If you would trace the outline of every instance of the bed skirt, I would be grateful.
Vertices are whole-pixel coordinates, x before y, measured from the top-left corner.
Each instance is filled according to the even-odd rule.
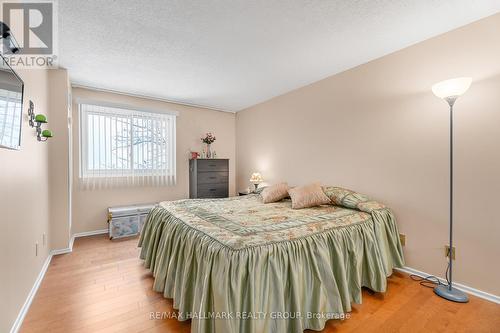
[[[306,329],[322,330],[329,319],[342,319],[351,309],[351,303],[361,303],[361,287],[366,287],[376,292],[384,292],[386,288],[386,277],[392,274],[392,268],[404,266],[398,231],[391,211],[387,208],[371,211],[372,218],[362,223],[333,229],[307,237],[250,248],[235,250],[224,245],[179,220],[163,207],[156,207],[150,213],[140,239],[141,257],[154,276],[154,290],[173,300],[173,307],[179,310],[178,320],[192,319],[191,332],[302,332]]]

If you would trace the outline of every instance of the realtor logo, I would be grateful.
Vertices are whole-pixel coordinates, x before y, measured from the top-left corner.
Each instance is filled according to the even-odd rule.
[[[40,1],[36,2],[2,2],[2,21],[10,27],[10,31],[18,45],[20,51],[15,54],[10,54],[4,44],[4,56],[12,67],[50,68],[54,67],[56,56],[54,55],[56,50],[55,44],[57,40],[55,35],[57,19],[55,15],[55,3],[51,1]]]

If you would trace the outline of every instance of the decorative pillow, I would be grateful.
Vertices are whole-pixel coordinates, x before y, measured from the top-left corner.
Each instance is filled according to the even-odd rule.
[[[287,190],[290,196],[292,201],[292,209],[298,209],[312,207],[331,203],[331,200],[326,195],[323,190],[319,183],[316,183],[308,185],[294,188]]]
[[[327,186],[323,188],[324,192],[330,199],[334,205],[343,206],[349,208],[357,208],[358,203],[370,201],[369,197],[363,194],[358,193],[349,189],[339,187]]]
[[[363,194],[347,189],[339,187],[329,186],[324,186],[323,189],[325,193],[330,199],[332,204],[349,208],[353,208],[365,212],[370,213],[375,210],[386,209],[385,205],[371,199],[367,196]]]
[[[289,188],[288,184],[285,181],[284,183],[280,183],[270,186],[266,187],[261,193],[261,198],[262,196],[263,203],[270,203],[279,201],[287,197],[288,197],[288,192]]]

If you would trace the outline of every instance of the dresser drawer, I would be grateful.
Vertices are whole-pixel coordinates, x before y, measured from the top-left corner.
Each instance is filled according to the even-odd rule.
[[[198,193],[198,198],[219,198],[228,197],[228,184],[226,183],[221,183],[217,184],[200,184],[198,187],[197,195]]]
[[[197,165],[198,171],[202,172],[209,171],[228,171],[229,169],[228,160],[220,159],[219,160],[215,159],[201,159],[197,161]]]
[[[223,183],[227,183],[228,181],[228,172],[224,171],[222,172],[199,172],[198,175],[198,184],[210,184]]]

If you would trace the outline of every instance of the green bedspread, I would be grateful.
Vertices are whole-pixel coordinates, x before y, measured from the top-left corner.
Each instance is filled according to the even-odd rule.
[[[361,303],[361,287],[365,286],[376,292],[386,291],[386,277],[390,275],[393,267],[402,267],[404,263],[397,227],[392,212],[384,206],[358,193],[336,187],[325,187],[324,191],[335,204],[293,211],[290,200],[263,205],[259,195],[252,195],[223,199],[182,200],[162,203],[150,212],[140,239],[141,257],[155,277],[154,290],[163,293],[166,298],[172,298],[180,320],[192,319],[191,332],[301,332],[306,329],[322,330],[327,319],[340,318],[351,309],[351,303]]]

